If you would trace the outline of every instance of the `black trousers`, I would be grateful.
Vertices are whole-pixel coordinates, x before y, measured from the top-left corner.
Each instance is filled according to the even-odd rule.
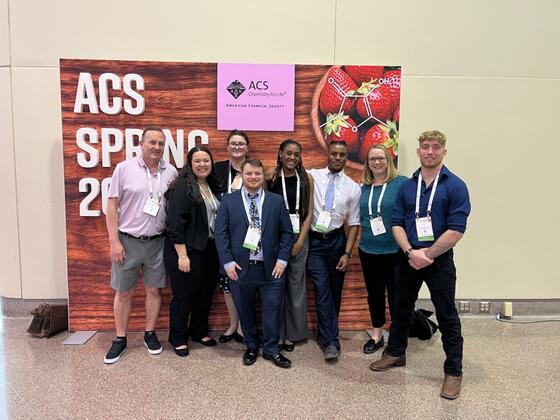
[[[463,338],[461,334],[461,324],[455,304],[456,271],[453,259],[453,249],[434,259],[431,265],[417,271],[409,265],[408,259],[404,253],[400,252],[397,257],[396,272],[396,293],[395,312],[390,331],[388,346],[385,352],[392,356],[401,356],[405,354],[407,346],[409,332],[412,322],[413,309],[423,281],[427,284],[434,307],[442,338],[443,348],[446,355],[444,366],[444,373],[455,377],[462,375]]]
[[[164,260],[173,295],[170,304],[170,321],[169,342],[176,347],[187,343],[189,336],[195,340],[199,340],[208,335],[208,318],[210,311],[214,292],[217,283],[219,266],[219,262],[214,240],[209,239],[205,251],[188,250],[188,256],[190,260],[190,271],[186,273],[178,270],[178,256],[172,243],[167,239],[164,251]]]
[[[395,299],[395,267],[397,254],[370,254],[359,249],[359,254],[365,283],[368,295],[367,299],[372,325],[375,328],[381,328],[386,322],[386,309],[385,290],[387,290],[387,294],[391,319],[394,315]]]

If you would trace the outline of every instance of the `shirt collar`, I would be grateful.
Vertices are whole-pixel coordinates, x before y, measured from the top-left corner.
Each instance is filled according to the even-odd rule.
[[[445,177],[449,177],[450,173],[450,172],[445,165],[443,165],[440,171],[440,178]],[[417,179],[421,171],[421,168],[418,168],[413,174],[413,178],[415,178]]]
[[[140,153],[136,157],[139,165],[144,168],[147,168],[147,166],[144,161]],[[166,167],[166,162],[162,159],[160,159],[158,166],[159,169],[163,171]]]
[[[334,173],[330,171],[328,167],[326,169],[325,167],[326,175],[329,177],[334,177],[335,179],[340,178],[344,175],[344,170],[339,171],[341,172]]]
[[[248,191],[244,186],[242,186],[242,190],[245,195],[250,198],[250,194],[251,195]],[[256,198],[260,198],[263,190],[262,186],[256,193]]]

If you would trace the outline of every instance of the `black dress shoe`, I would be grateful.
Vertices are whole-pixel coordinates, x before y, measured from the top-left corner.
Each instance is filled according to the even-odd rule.
[[[258,349],[252,348],[247,348],[243,356],[243,363],[246,365],[250,365],[254,364],[257,359],[258,355],[259,354]]]
[[[178,357],[185,357],[189,355],[189,351],[188,347],[182,348],[178,348],[174,347],[174,351]]]
[[[376,342],[372,339],[370,339],[364,344],[363,349],[363,353],[367,354],[371,354],[373,353],[384,346],[384,340],[383,335],[380,340]]]
[[[290,368],[292,363],[291,362],[288,358],[284,357],[281,353],[277,353],[274,355],[269,355],[263,354],[263,358],[267,360],[271,360],[276,366],[283,368]]]
[[[205,341],[201,339],[193,339],[193,341],[195,341],[207,347],[212,347],[217,345],[217,342],[212,338],[208,339],[210,340],[205,340]]]
[[[226,343],[231,341],[232,339],[238,342],[242,343],[244,340],[243,336],[242,336],[236,332],[233,333],[228,335],[224,334],[220,335],[219,340],[220,343]]]
[[[281,349],[288,352],[292,352],[295,348],[295,343],[284,343],[281,345]]]

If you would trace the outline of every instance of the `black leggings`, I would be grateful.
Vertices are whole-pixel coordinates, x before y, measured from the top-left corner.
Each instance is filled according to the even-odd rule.
[[[372,325],[375,328],[381,328],[386,322],[386,311],[385,288],[387,291],[389,306],[389,310],[392,318],[394,314],[395,302],[395,267],[397,254],[370,254],[359,249],[359,254],[362,267],[363,275],[368,295],[368,303]]]

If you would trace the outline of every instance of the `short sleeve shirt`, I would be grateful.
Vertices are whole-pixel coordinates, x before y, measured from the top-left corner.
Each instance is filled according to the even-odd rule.
[[[380,254],[397,253],[399,248],[395,241],[391,227],[391,222],[395,200],[398,192],[400,188],[407,178],[403,176],[398,176],[388,183],[381,204],[381,215],[387,233],[380,235],[374,236],[371,229],[369,209],[369,198],[371,190],[373,187],[372,204],[372,216],[377,217],[377,205],[383,186],[363,185],[360,201],[360,214],[362,227],[359,248],[363,251],[372,254]]]
[[[118,198],[118,226],[119,230],[134,236],[151,236],[159,234],[165,230],[166,206],[164,194],[168,186],[177,175],[177,170],[170,164],[160,160],[158,171],[153,173],[148,176],[148,169],[140,155],[117,164],[114,171],[109,189],[108,198]],[[149,178],[152,186],[152,197],[160,202],[159,211],[155,217],[143,212],[146,201],[150,198]],[[158,172],[160,173],[160,182],[158,182]]]
[[[312,226],[311,230],[317,222],[319,215],[323,209],[325,200],[325,196],[330,176],[335,176],[334,186],[335,184],[334,205],[333,210],[331,213],[331,225],[330,223],[329,232],[342,226],[346,218],[348,218],[348,226],[360,225],[359,201],[361,192],[359,185],[355,182],[343,172],[332,175],[327,167],[320,169],[312,169],[308,171],[309,175],[314,179],[314,202]]]

